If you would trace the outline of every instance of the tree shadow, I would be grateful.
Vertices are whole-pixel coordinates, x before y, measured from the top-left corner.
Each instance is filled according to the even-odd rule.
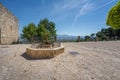
[[[74,55],[79,55],[80,53],[73,51],[75,52],[69,52],[69,54]]]
[[[25,53],[24,52],[21,56],[27,60],[45,60],[52,59],[52,57],[50,58],[33,58],[29,56]]]

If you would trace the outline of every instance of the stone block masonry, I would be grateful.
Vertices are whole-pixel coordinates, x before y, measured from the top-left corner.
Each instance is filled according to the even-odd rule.
[[[0,44],[10,44],[18,42],[18,19],[10,12],[9,12],[7,8],[5,8],[0,2]]]
[[[26,48],[26,54],[30,57],[34,59],[41,59],[52,58],[62,53],[64,53],[64,46],[63,46],[56,48],[54,48],[50,49],[52,48],[40,49],[30,48]]]

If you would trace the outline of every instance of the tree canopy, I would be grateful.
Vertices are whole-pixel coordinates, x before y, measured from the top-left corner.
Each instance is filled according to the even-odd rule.
[[[48,39],[50,35],[50,32],[46,29],[44,25],[41,24],[39,28],[38,26],[38,36],[41,38],[39,39],[43,41],[46,40],[45,42],[48,42]]]
[[[102,30],[98,32],[97,31],[96,36],[99,41],[108,40],[120,40],[120,29],[117,29],[109,28],[107,29],[100,29]]]
[[[39,38],[40,41],[43,41],[48,42],[48,40],[55,41],[56,34],[55,23],[51,21],[50,21],[46,18],[42,20],[39,20],[41,21],[37,24],[39,25],[37,26],[33,23],[31,23],[27,26],[24,27],[22,33],[23,31],[23,36],[29,40],[32,41],[32,38],[35,37]]]
[[[83,41],[103,41],[116,40],[120,40],[120,29],[107,28],[107,29],[104,28],[102,29],[96,33],[92,33],[91,35],[87,35],[85,36]]]
[[[34,23],[30,23],[29,25],[24,27],[22,31],[23,33],[23,37],[24,37],[30,41],[32,41],[33,37],[37,36],[37,28],[35,24]]]
[[[108,14],[106,24],[111,27],[115,29],[120,29],[120,0],[115,6],[111,8]]]
[[[55,23],[51,21],[50,21],[46,18],[42,20],[41,20],[38,25],[38,36],[40,36],[40,40],[47,39],[46,41],[51,40],[52,41],[56,41],[54,40],[56,35]]]

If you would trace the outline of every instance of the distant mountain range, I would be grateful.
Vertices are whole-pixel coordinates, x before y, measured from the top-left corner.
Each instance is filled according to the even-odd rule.
[[[77,38],[77,36],[69,35],[57,35],[57,40],[76,40]]]
[[[75,40],[79,37],[78,36],[70,35],[57,35],[57,40]],[[83,37],[84,36],[80,37],[83,38]]]

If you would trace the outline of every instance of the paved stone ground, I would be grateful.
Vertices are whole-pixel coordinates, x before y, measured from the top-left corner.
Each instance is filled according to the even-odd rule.
[[[106,42],[89,42],[71,43],[63,43],[63,44],[65,47],[65,52],[62,54],[57,56],[57,57],[50,59],[39,59],[35,60],[28,57],[25,53],[26,47],[31,46],[29,45],[22,44],[20,45],[0,45],[0,80],[120,80],[120,41],[110,41]]]

